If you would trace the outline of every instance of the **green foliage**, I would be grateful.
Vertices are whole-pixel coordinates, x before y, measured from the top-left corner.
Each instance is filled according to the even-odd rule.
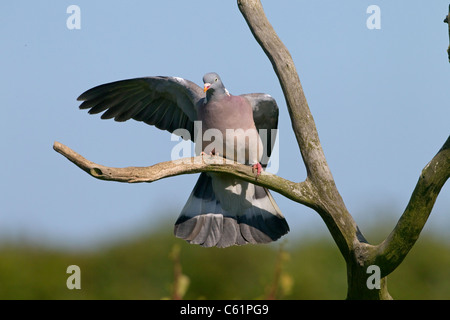
[[[163,227],[164,234],[152,234],[90,251],[77,252],[43,248],[27,245],[5,245],[0,248],[0,299],[160,299],[164,298],[205,299],[266,299],[270,298],[303,299],[344,299],[346,295],[346,268],[335,244],[325,234],[322,238],[291,240],[287,242],[278,242],[273,245],[246,246],[223,249],[194,246],[175,238],[168,231],[171,227]],[[393,297],[399,299],[450,299],[450,279],[448,272],[450,265],[450,246],[422,236],[403,263],[388,279],[390,291]],[[67,267],[74,264],[81,268],[81,290],[70,290],[66,287]]]

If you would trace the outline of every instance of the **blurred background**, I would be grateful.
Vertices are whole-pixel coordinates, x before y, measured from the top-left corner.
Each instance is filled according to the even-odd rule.
[[[170,159],[171,150],[176,144],[168,133],[142,123],[105,121],[79,110],[76,98],[87,89],[103,83],[134,77],[164,75],[183,77],[200,84],[204,72],[217,71],[231,94],[265,92],[274,96],[280,106],[278,175],[293,181],[303,181],[306,174],[291,127],[281,89],[269,61],[252,36],[234,1],[136,1],[132,3],[99,1],[19,1],[0,3],[1,40],[0,81],[3,115],[0,119],[0,299],[155,299],[181,297],[195,299],[234,299],[273,298],[304,299],[343,299],[346,294],[346,273],[344,261],[320,217],[313,211],[273,193],[292,231],[275,244],[221,249],[206,249],[187,244],[172,236],[173,225],[196,181],[198,175],[186,175],[162,180],[152,184],[128,184],[100,181],[89,176],[52,150],[53,141],[60,141],[94,162],[113,167],[146,166]],[[448,1],[345,1],[262,1],[268,18],[293,57],[330,167],[347,207],[370,242],[377,243],[387,236],[405,208],[422,169],[437,152],[449,135],[449,98],[448,27],[442,22],[448,11]],[[446,183],[419,240],[400,267],[388,278],[388,289],[395,299],[450,299],[449,270],[450,185]],[[81,290],[68,290],[66,267],[75,264],[81,267]],[[366,10],[371,4],[380,7],[380,29],[368,29],[366,22],[372,16]],[[73,13],[66,11],[72,4],[80,8],[80,29],[69,29],[66,23]]]

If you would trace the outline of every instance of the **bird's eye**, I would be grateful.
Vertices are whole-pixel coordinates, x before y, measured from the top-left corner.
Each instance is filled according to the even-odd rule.
[[[219,81],[217,80],[219,79],[215,78],[215,82]]]

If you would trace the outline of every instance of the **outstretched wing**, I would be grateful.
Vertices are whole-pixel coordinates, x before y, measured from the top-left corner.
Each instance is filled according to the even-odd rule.
[[[191,81],[175,77],[160,77],[147,77],[124,80],[103,84],[88,90],[79,96],[77,100],[84,101],[80,106],[80,109],[89,109],[89,114],[96,114],[105,111],[100,118],[105,119],[109,119],[113,118],[117,121],[124,121],[132,119],[156,126],[157,128],[171,132],[180,128],[186,129],[190,132],[192,140],[194,135],[194,121],[197,120],[197,106],[202,103],[205,96],[203,89]]]
[[[268,94],[260,93],[253,93],[251,94],[247,94],[241,95],[249,100],[252,106],[255,125],[260,134],[261,139],[263,143],[264,149],[263,155],[261,161],[263,167],[267,166],[276,139],[277,131],[279,110],[276,102],[274,98]]]

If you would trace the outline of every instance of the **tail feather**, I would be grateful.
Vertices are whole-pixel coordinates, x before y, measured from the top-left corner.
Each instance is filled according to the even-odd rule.
[[[239,226],[236,220],[230,217],[225,217],[223,221],[224,221],[223,226],[223,232],[221,237],[219,241],[216,245],[217,247],[222,248],[228,247],[234,245],[243,245],[247,243],[247,242],[243,237],[239,230]]]
[[[242,245],[248,243],[267,243],[278,239],[289,231],[288,225],[269,191],[265,188],[230,177],[207,173],[202,173],[199,178],[187,202],[175,224],[174,231],[175,236],[184,239],[190,243],[197,244],[207,247],[227,247],[233,245]]]

